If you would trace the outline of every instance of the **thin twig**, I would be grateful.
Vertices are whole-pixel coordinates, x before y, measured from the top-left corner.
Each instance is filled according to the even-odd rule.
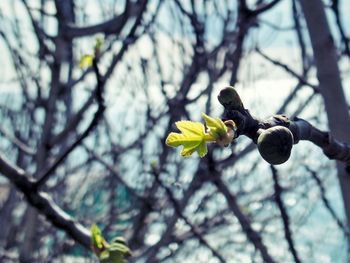
[[[246,235],[249,240],[260,253],[265,263],[272,263],[276,262],[269,253],[264,243],[260,234],[252,228],[250,221],[247,216],[244,215],[239,206],[237,202],[236,198],[230,191],[221,178],[216,178],[213,182],[216,186],[219,191],[223,194],[226,200],[229,207],[238,220],[241,226],[243,231]]]
[[[290,228],[290,222],[288,213],[283,201],[282,197],[283,189],[280,184],[279,181],[277,169],[272,165],[269,167],[271,168],[273,180],[274,182],[275,200],[280,211],[283,224],[285,237],[287,241],[289,248],[290,252],[291,252],[295,262],[297,263],[301,263],[301,261],[298,255],[298,253],[295,247],[291,229]]]
[[[322,201],[325,207],[329,212],[332,217],[335,221],[344,234],[347,239],[348,239],[348,242],[350,242],[350,233],[347,227],[346,226],[337,215],[335,211],[331,206],[330,202],[326,196],[326,190],[321,179],[319,177],[316,172],[310,168],[306,166],[305,165],[306,170],[310,173],[313,179],[316,183],[320,191]]]
[[[189,220],[183,213],[181,208],[177,201],[173,195],[171,190],[170,189],[170,188],[165,185],[164,185],[159,176],[159,172],[157,168],[153,167],[152,172],[156,181],[165,191],[169,199],[173,206],[175,211],[178,215],[178,216],[184,220],[186,224],[190,227],[192,232],[197,239],[212,252],[214,256],[218,258],[220,262],[226,262],[226,261],[221,254],[217,251],[208,243],[197,229]]]
[[[0,133],[4,135],[9,141],[15,145],[24,153],[30,155],[34,155],[36,151],[30,147],[28,146],[23,142],[15,136],[11,134],[5,129],[2,127],[0,127]]]
[[[319,93],[319,89],[317,85],[314,85],[310,83],[302,76],[301,76],[285,64],[271,58],[265,54],[258,48],[256,48],[256,52],[264,58],[273,64],[282,68],[291,75],[299,80],[299,82],[300,82],[306,86],[310,87],[311,88],[317,93]]]
[[[98,108],[94,115],[94,116],[91,122],[84,132],[78,137],[76,141],[69,146],[55,161],[49,168],[40,175],[40,178],[35,185],[38,188],[44,184],[55,170],[65,159],[75,148],[81,144],[81,143],[90,133],[95,128],[103,114],[105,109],[104,101],[102,95],[103,95],[104,83],[105,83],[100,75],[96,58],[93,61],[93,68],[96,75],[97,80],[96,95],[96,99],[98,103]]]
[[[91,241],[90,231],[78,222],[58,206],[47,193],[36,190],[34,179],[27,174],[20,168],[10,163],[5,157],[0,154],[0,173],[2,174],[15,185],[18,190],[24,194],[30,204],[34,207],[52,223],[53,225],[69,234],[72,238],[86,248],[90,250],[90,239]]]

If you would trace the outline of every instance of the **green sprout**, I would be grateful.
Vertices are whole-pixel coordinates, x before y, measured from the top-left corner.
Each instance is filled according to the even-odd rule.
[[[81,58],[79,62],[79,67],[82,69],[86,69],[92,67],[93,63],[93,61],[95,58],[100,56],[101,50],[103,46],[104,42],[103,38],[101,37],[97,37],[95,40],[94,50],[93,54],[84,54]]]
[[[171,132],[168,136],[166,140],[166,145],[173,147],[184,146],[181,152],[181,156],[186,157],[190,156],[196,151],[200,157],[204,157],[208,153],[207,144],[209,142],[215,142],[221,146],[228,146],[232,141],[236,134],[236,127],[233,121],[228,121],[224,122],[218,118],[214,118],[202,113],[202,117],[206,123],[207,129],[206,131],[204,126],[201,122],[183,121],[179,121],[175,123],[176,127],[180,130],[180,133]]]
[[[102,235],[101,231],[97,225],[93,224],[91,227],[91,235],[92,249],[99,259],[100,263],[125,263],[125,257],[131,256],[131,249],[127,246],[125,241],[123,237],[118,237],[114,238],[110,244],[106,241]]]

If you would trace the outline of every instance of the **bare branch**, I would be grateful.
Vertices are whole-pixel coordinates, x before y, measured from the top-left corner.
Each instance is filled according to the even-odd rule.
[[[254,15],[258,15],[267,11],[271,9],[282,0],[272,0],[272,1],[259,7],[256,9],[251,11]]]
[[[8,140],[19,148],[19,150],[20,150],[26,154],[30,155],[34,155],[36,151],[30,147],[26,145],[26,144],[16,137],[8,132],[7,130],[0,126],[0,133],[4,135]]]
[[[248,217],[244,215],[239,206],[237,202],[236,198],[230,191],[226,185],[219,176],[220,175],[216,174],[213,180],[213,182],[221,193],[223,194],[226,200],[229,207],[238,220],[244,232],[249,240],[261,254],[264,261],[268,263],[272,263],[276,262],[269,253],[266,247],[263,242],[260,234],[252,228],[251,223]]]
[[[65,26],[66,28],[64,32],[66,37],[73,38],[87,36],[99,33],[104,33],[105,35],[116,34],[118,35],[124,27],[128,19],[139,15],[143,11],[144,7],[139,1],[134,2],[126,1],[126,6],[124,12],[120,15],[105,22],[98,24],[90,26],[82,27],[78,27],[74,25],[68,24]]]
[[[306,166],[305,167],[310,173],[312,177],[316,183],[320,191],[322,201],[325,207],[329,212],[339,227],[343,232],[345,236],[348,240],[349,243],[350,239],[350,233],[346,225],[346,224],[343,223],[337,215],[335,211],[332,207],[330,202],[326,196],[326,190],[324,185],[322,181],[317,174],[317,172]]]
[[[83,226],[74,219],[60,208],[51,198],[47,193],[36,190],[34,180],[30,177],[21,169],[11,164],[5,157],[0,154],[0,173],[4,175],[8,179],[15,185],[17,189],[25,195],[29,203],[34,207],[52,223],[53,225],[69,234],[73,239],[86,248],[90,250],[90,231]]]
[[[285,64],[284,64],[279,61],[275,60],[271,58],[265,54],[259,49],[257,47],[256,51],[257,53],[273,64],[282,68],[287,72],[294,77],[298,79],[299,82],[311,88],[317,93],[319,93],[319,89],[317,85],[314,85],[310,83],[302,76],[301,76]]]
[[[270,167],[272,172],[273,182],[274,180],[275,199],[278,207],[280,211],[284,228],[285,237],[289,246],[289,250],[291,251],[293,258],[296,263],[300,263],[301,261],[299,258],[298,253],[295,247],[291,229],[290,228],[290,223],[289,216],[288,214],[282,198],[283,189],[280,184],[279,181],[277,169],[272,165]]]
[[[172,204],[176,213],[178,214],[179,218],[182,218],[185,222],[191,229],[194,235],[200,242],[201,243],[208,248],[219,261],[223,263],[226,262],[222,255],[207,242],[202,235],[197,229],[182,212],[183,210],[178,203],[178,202],[173,195],[170,189],[165,185],[164,185],[159,176],[159,172],[157,168],[153,168],[152,174],[153,174],[156,181],[165,191],[167,195],[167,196]]]
[[[70,145],[55,161],[49,168],[40,175],[40,179],[36,183],[36,187],[42,186],[49,178],[53,172],[61,163],[76,147],[80,145],[83,140],[89,135],[91,131],[95,128],[104,112],[105,108],[103,97],[104,81],[103,81],[98,68],[97,61],[95,58],[93,61],[93,67],[96,75],[97,81],[96,93],[96,97],[98,104],[98,108],[94,115],[92,120],[84,132],[77,138],[75,142]]]

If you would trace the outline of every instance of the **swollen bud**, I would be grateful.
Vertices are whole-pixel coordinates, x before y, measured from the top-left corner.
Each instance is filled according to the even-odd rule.
[[[277,165],[286,162],[289,158],[291,154],[292,147],[294,142],[293,135],[289,129],[283,126],[275,126],[262,131],[258,138],[257,143],[258,149],[260,154],[264,160],[273,165]]]
[[[244,108],[243,104],[237,92],[233,87],[229,86],[221,90],[218,96],[218,99],[221,104],[228,110],[236,110],[240,111],[244,109]]]

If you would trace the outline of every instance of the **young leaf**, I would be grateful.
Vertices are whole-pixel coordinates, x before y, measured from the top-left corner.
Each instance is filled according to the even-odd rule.
[[[87,55],[85,55],[81,58],[79,63],[79,67],[83,69],[86,69],[92,66],[93,64],[93,59],[95,58],[91,55],[85,54]]]
[[[91,227],[91,239],[93,251],[99,256],[109,245],[105,239],[103,237],[101,231],[97,225],[95,224],[94,223]]]
[[[125,257],[131,256],[131,250],[127,245],[123,237],[117,237],[113,239],[111,244],[108,244],[106,240],[103,237],[101,231],[97,225],[93,224],[91,227],[91,234],[92,244],[93,250],[98,257],[101,263],[125,263]]]
[[[122,238],[118,237],[112,241],[112,242],[105,252],[101,253],[100,258],[100,262],[103,263],[125,263],[125,257],[130,256],[131,256],[131,251]]]
[[[205,132],[204,125],[198,122],[184,121],[179,121],[175,123],[177,127],[182,133],[175,133],[173,132],[169,134],[166,140],[166,145],[173,147],[177,147],[183,144],[183,149],[181,153],[182,156],[187,157],[193,153],[197,151],[200,157],[206,156],[207,150],[206,141],[213,138],[208,138],[208,136]]]
[[[182,149],[181,155],[185,157],[189,156],[196,151],[200,157],[204,157],[207,153],[208,149],[207,148],[206,142],[214,141],[218,144],[223,147],[227,147],[232,141],[235,137],[236,133],[236,127],[235,123],[231,120],[224,122],[218,118],[213,118],[203,113],[202,116],[206,123],[208,130],[209,131],[205,132],[205,128],[203,124],[198,122],[184,121],[180,121],[175,123],[177,127],[182,133],[175,133],[173,132],[169,134],[166,140],[166,145],[173,147],[183,146],[183,151]]]
[[[216,139],[223,138],[221,137],[225,136],[228,130],[227,127],[221,119],[217,118],[213,118],[203,113],[202,114],[202,118],[204,119],[209,130],[209,134]]]

